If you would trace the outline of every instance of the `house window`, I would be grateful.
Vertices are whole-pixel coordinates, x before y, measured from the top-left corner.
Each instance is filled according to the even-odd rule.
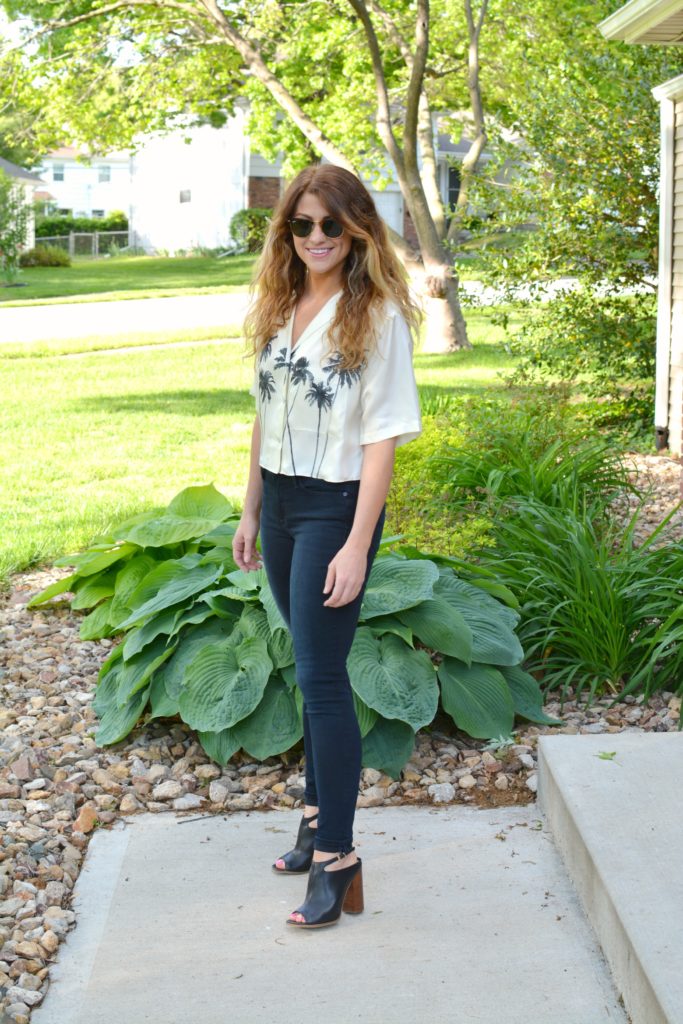
[[[449,207],[455,207],[458,197],[461,183],[460,168],[456,166],[449,166],[447,180],[447,199]]]
[[[73,216],[73,210],[69,208],[58,208],[57,212],[59,216]]]
[[[191,190],[180,190],[179,195],[179,202],[182,204],[191,202]]]
[[[111,180],[111,169],[108,165],[103,165],[98,168],[98,183],[109,183]]]
[[[64,173],[65,169],[64,164],[53,164],[52,171],[53,181],[64,181]]]
[[[92,218],[103,218],[105,213],[106,212],[102,209],[93,209],[91,214]]]

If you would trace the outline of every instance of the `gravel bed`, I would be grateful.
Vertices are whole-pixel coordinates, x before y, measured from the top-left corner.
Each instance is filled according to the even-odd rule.
[[[99,723],[91,705],[100,665],[118,640],[82,641],[78,635],[83,613],[72,612],[63,594],[44,607],[28,611],[25,602],[51,582],[70,574],[68,566],[15,574],[10,592],[0,595],[0,1013],[18,1024],[28,1024],[32,1007],[43,1000],[60,943],[77,921],[69,903],[93,830],[108,827],[121,815],[171,811],[180,816],[303,808],[303,743],[285,754],[255,763],[241,751],[222,769],[207,757],[192,730],[181,722],[157,721],[136,729],[115,747],[98,748],[93,737]],[[607,710],[608,697],[587,708],[550,692],[545,711],[565,723],[562,727],[519,726],[512,745],[495,746],[460,733],[446,716],[439,716],[430,730],[419,730],[413,755],[397,781],[374,769],[363,769],[357,806],[460,803],[483,807],[527,803],[536,799],[537,737],[544,734],[676,731],[682,699],[662,690],[647,703],[633,696]],[[664,456],[633,456],[636,472],[656,490],[641,527],[641,540],[681,497],[681,464]],[[679,513],[668,534],[683,538],[683,516]],[[615,514],[628,515],[632,500],[615,503]]]

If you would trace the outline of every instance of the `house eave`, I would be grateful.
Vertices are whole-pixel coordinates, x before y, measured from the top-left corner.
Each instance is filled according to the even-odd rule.
[[[652,94],[657,101],[670,100],[675,100],[683,96],[683,74],[659,85],[651,89]]]
[[[648,43],[653,42],[675,44],[683,41],[677,36],[668,40],[648,37],[651,32],[681,10],[681,0],[630,0],[625,5],[599,23],[597,27],[607,40],[619,40],[629,43]]]

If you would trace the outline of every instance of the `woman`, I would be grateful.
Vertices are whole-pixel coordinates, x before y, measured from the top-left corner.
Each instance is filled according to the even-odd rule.
[[[336,924],[342,911],[363,911],[361,863],[354,850],[352,833],[361,767],[361,737],[346,666],[368,577],[381,537],[396,448],[421,433],[420,409],[412,365],[412,330],[418,327],[420,313],[410,297],[405,272],[391,247],[369,192],[352,173],[332,165],[314,165],[303,170],[290,185],[275,210],[251,289],[257,292],[244,323],[256,360],[254,387],[258,413],[253,426],[250,470],[242,517],[233,539],[234,562],[246,572],[261,567],[255,544],[260,528],[263,565],[275,600],[293,637],[297,683],[304,697],[305,805],[295,848],[272,864],[280,874],[300,874],[310,869],[306,898],[286,922],[304,929]]]

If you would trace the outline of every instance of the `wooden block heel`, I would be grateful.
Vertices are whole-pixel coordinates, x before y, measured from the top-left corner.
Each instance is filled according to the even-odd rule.
[[[347,891],[342,907],[343,911],[350,914],[356,914],[361,913],[364,909],[363,887],[362,876],[362,866],[354,877]]]

